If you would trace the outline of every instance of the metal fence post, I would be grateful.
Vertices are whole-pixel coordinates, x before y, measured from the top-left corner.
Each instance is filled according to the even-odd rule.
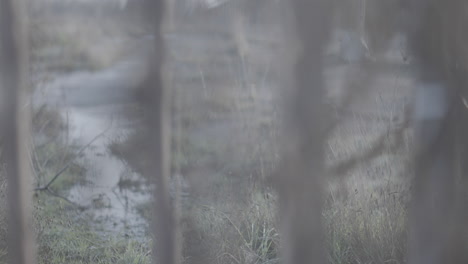
[[[28,56],[25,9],[21,0],[0,0],[0,110],[0,137],[3,141],[3,149],[5,157],[8,189],[9,214],[8,239],[8,252],[10,264],[28,264],[35,263],[35,248],[31,214],[31,193],[29,189],[31,185],[31,169],[28,162],[28,153],[30,134],[30,120],[29,105],[26,100],[26,95],[28,88]]]
[[[299,49],[296,55],[296,61],[294,67],[292,91],[292,100],[285,119],[283,139],[284,160],[278,176],[278,187],[280,195],[280,211],[284,249],[283,253],[284,263],[290,264],[309,263],[326,263],[326,258],[322,220],[323,185],[324,169],[324,144],[326,139],[327,113],[323,100],[324,92],[322,70],[322,57],[325,44],[328,36],[331,19],[331,3],[327,0],[293,0],[292,3],[295,16],[295,25]]]
[[[146,168],[145,174],[153,176],[156,187],[154,194],[155,203],[154,218],[152,225],[153,233],[155,241],[153,247],[153,251],[154,263],[163,264],[174,264],[179,263],[180,259],[179,254],[179,249],[177,245],[177,222],[169,192],[170,162],[170,150],[171,139],[170,132],[171,128],[170,113],[170,101],[169,90],[164,88],[163,73],[164,41],[163,40],[163,17],[165,9],[165,4],[164,0],[148,0],[146,4],[149,12],[148,21],[153,30],[155,42],[155,48],[151,56],[150,71],[146,97],[144,103],[146,121],[148,134],[147,137],[150,156],[150,163]]]

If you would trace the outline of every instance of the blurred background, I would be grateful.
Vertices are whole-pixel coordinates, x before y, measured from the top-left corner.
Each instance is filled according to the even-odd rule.
[[[30,60],[30,91],[32,111],[32,137],[30,161],[34,178],[34,218],[39,263],[151,263],[151,244],[158,239],[151,236],[154,181],[143,172],[150,162],[142,102],[148,98],[154,73],[151,63],[157,44],[152,16],[146,0],[36,0],[27,2]],[[164,45],[162,76],[170,109],[171,141],[169,192],[176,211],[182,263],[258,264],[281,263],[278,200],[275,181],[284,149],[284,108],[290,104],[292,70],[299,46],[294,28],[294,12],[288,0],[169,0],[166,4],[162,34]],[[324,143],[323,205],[322,214],[327,262],[332,263],[407,263],[411,197],[418,146],[422,149],[435,140],[430,136],[414,136],[428,115],[444,116],[447,103],[445,91],[422,89],[429,83],[420,77],[426,68],[418,64],[420,56],[409,43],[416,17],[405,0],[334,0],[323,58],[324,97],[323,104],[332,126]],[[462,37],[457,40],[457,28],[448,35],[439,37],[452,44],[422,51],[423,55],[453,51],[446,60],[452,62],[463,52]],[[6,261],[6,199],[2,198],[0,225],[0,261]],[[425,132],[438,130],[442,117],[424,128]],[[0,178],[0,196],[5,197],[6,185],[3,172]],[[435,55],[424,57],[445,69],[442,62]],[[464,235],[460,243],[466,250],[466,230],[456,229]],[[433,25],[434,32],[446,32],[437,26]],[[458,19],[442,25],[458,25]]]

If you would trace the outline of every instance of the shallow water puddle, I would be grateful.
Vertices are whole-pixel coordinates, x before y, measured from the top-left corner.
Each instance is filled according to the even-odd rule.
[[[136,209],[139,204],[149,201],[151,197],[148,185],[142,177],[131,170],[124,162],[110,153],[108,146],[112,141],[128,133],[133,123],[115,114],[118,110],[118,106],[109,105],[96,107],[73,107],[62,109],[68,112],[69,136],[71,140],[76,140],[81,145],[86,145],[95,138],[99,136],[83,153],[82,157],[80,158],[87,170],[85,183],[74,186],[70,191],[68,199],[87,208],[94,218],[92,225],[99,231],[105,231],[132,237],[144,238],[147,228],[147,223]]]
[[[67,140],[81,147],[93,142],[82,153],[79,160],[86,169],[85,179],[70,189],[68,199],[77,204],[86,208],[85,212],[91,215],[93,220],[89,223],[93,229],[104,234],[122,235],[143,240],[147,238],[147,222],[137,210],[138,206],[151,199],[150,186],[145,179],[136,173],[122,160],[111,153],[109,149],[109,144],[115,141],[124,139],[137,125],[137,121],[125,115],[135,102],[132,98],[132,90],[141,80],[145,74],[145,61],[137,56],[131,56],[111,67],[95,72],[80,71],[57,76],[52,81],[36,88],[32,103],[39,107],[45,104],[57,109],[68,124]],[[149,42],[145,40],[140,42],[144,43]],[[143,47],[139,52],[144,52]]]

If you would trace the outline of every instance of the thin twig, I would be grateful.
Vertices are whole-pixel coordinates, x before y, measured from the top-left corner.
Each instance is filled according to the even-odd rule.
[[[41,177],[41,175],[43,171],[43,167],[41,163],[39,162],[39,158],[38,158],[36,149],[34,146],[32,150],[31,150],[34,156],[34,159],[36,164],[38,168],[36,169],[38,169],[37,173],[37,177]],[[38,178],[39,183],[41,180],[41,178]]]
[[[261,87],[264,88],[265,88],[265,85],[268,74],[270,70],[270,67],[271,63],[269,63],[271,62],[267,63],[266,67],[261,83]]]
[[[220,258],[224,256],[228,256],[229,257],[237,263],[240,264],[241,262],[231,254],[227,252],[225,252],[223,253],[217,257]]]
[[[32,150],[28,151],[28,157],[32,172],[36,180],[37,178],[38,180],[38,173],[37,175],[36,171],[34,167],[34,164],[31,152],[33,151],[30,151]]]
[[[205,80],[204,74],[202,70],[200,65],[198,65],[198,68],[202,83],[203,87],[204,96],[206,99],[208,95],[207,92],[207,88]]]
[[[88,208],[87,207],[80,205],[74,202],[73,202],[67,198],[60,195],[54,192],[50,189],[46,189],[46,190],[50,195],[54,196],[63,200],[80,209],[80,210],[84,210]]]

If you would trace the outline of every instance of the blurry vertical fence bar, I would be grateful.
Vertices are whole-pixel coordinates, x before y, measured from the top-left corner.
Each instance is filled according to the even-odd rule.
[[[162,34],[164,9],[165,5],[164,0],[151,0],[146,3],[148,10],[151,15],[147,18],[154,31],[155,44],[155,48],[151,56],[149,80],[147,89],[147,101],[143,102],[145,110],[145,116],[148,128],[147,140],[149,149],[151,164],[148,165],[145,173],[155,179],[156,187],[154,194],[154,198],[156,202],[156,207],[153,224],[154,237],[155,241],[153,248],[154,263],[165,264],[178,264],[180,259],[176,239],[177,227],[177,223],[169,192],[168,184],[170,172],[170,144],[171,140],[170,133],[170,100],[169,91],[163,84],[163,68],[164,46]]]
[[[325,93],[322,72],[323,67],[322,62],[323,50],[329,34],[331,18],[331,0],[292,0],[292,5],[295,17],[294,24],[296,29],[298,49],[295,54],[296,60],[294,67],[292,91],[292,99],[287,110],[282,138],[284,158],[278,181],[280,197],[280,214],[282,218],[282,225],[284,252],[284,263],[290,264],[309,263],[327,263],[326,258],[322,220],[323,185],[324,175],[324,145],[327,135],[327,113],[323,98]]]
[[[416,56],[419,64],[422,86],[417,88],[415,107],[416,136],[418,149],[417,158],[415,162],[415,174],[411,215],[409,250],[409,263],[413,264],[434,263],[467,263],[466,242],[464,236],[464,224],[463,217],[466,205],[460,199],[466,190],[457,193],[456,161],[461,159],[455,151],[458,145],[466,147],[466,135],[456,138],[458,128],[463,130],[463,122],[460,118],[462,112],[467,110],[463,105],[463,80],[466,73],[461,70],[467,62],[459,59],[465,52],[456,45],[467,45],[460,42],[460,38],[466,31],[460,31],[466,16],[466,7],[465,1],[453,0],[442,1],[430,0],[412,0],[412,26],[411,36],[413,52]],[[462,178],[465,171],[460,172]]]
[[[35,248],[32,228],[30,200],[31,175],[28,161],[29,124],[30,126],[29,105],[25,100],[28,86],[28,64],[26,22],[25,10],[21,0],[0,0],[0,109],[0,136],[3,140],[3,149],[5,158],[8,188],[9,214],[8,246],[9,258],[10,263],[17,264],[28,264],[35,263]]]

